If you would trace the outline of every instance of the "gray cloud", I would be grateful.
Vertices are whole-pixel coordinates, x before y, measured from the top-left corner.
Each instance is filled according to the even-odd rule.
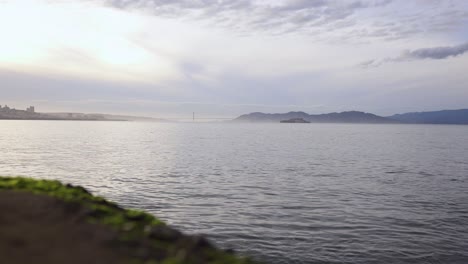
[[[412,51],[406,51],[402,58],[415,59],[445,59],[449,57],[453,57],[461,55],[468,51],[468,42],[463,44],[455,46],[440,47],[430,48],[425,48],[419,49]]]
[[[419,60],[430,59],[439,60],[459,56],[467,52],[468,52],[468,41],[466,43],[454,46],[450,46],[427,48],[422,48],[414,50],[410,50],[403,52],[403,54],[397,57],[389,58],[385,58],[380,60],[376,59],[368,60],[361,63],[357,66],[364,68],[378,67],[386,63]]]

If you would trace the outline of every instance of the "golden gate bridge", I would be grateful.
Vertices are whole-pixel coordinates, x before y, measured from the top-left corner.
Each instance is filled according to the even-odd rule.
[[[162,117],[162,119],[169,120],[180,121],[184,121],[188,122],[190,121],[194,122],[201,121],[205,122],[210,121],[227,121],[232,120],[236,117],[220,117],[202,116],[196,115],[195,112],[193,112],[191,117],[174,117],[166,118]]]

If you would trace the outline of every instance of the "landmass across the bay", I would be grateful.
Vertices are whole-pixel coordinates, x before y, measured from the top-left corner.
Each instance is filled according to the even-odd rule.
[[[368,113],[361,112],[357,111],[347,111],[349,112],[334,113],[314,115],[308,114],[304,112],[299,112],[277,113],[273,114],[257,112],[243,115],[233,120],[233,121],[238,122],[272,122],[277,123],[282,121],[293,120],[303,120],[307,122],[314,123],[398,123],[398,121]]]
[[[56,113],[44,113],[36,112],[34,106],[29,106],[26,110],[22,110],[11,108],[7,105],[3,106],[0,105],[0,120],[59,120],[82,121],[137,121],[160,122],[170,122],[167,120],[159,118],[145,117],[136,116],[120,115],[103,114],[93,113],[89,114],[83,113],[70,113],[66,112]]]
[[[343,123],[357,123],[380,124],[459,124],[468,125],[468,109],[461,109],[459,110],[448,110],[425,112],[419,112],[399,114],[384,117],[369,113],[357,111],[349,111],[337,113],[331,113],[314,115],[303,112],[273,113],[266,113],[256,112],[239,116],[232,121],[235,122],[264,123]]]
[[[270,113],[255,112],[242,115],[227,122],[267,123],[356,123],[379,124],[451,124],[468,125],[468,109],[460,109],[458,110],[448,110],[421,112],[415,112],[391,115],[392,116],[381,116],[370,113],[355,111],[336,112],[323,114],[309,114],[304,112]],[[95,113],[72,113],[68,112],[54,113],[44,113],[36,112],[35,107],[31,106],[24,110],[20,110],[0,105],[0,120],[59,120],[82,121],[135,121],[158,122],[173,122],[175,121],[162,118],[124,115],[103,114]],[[196,121],[194,115],[193,121]]]

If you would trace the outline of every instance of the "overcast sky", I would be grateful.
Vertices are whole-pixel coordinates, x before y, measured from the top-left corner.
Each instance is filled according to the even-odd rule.
[[[0,0],[0,102],[20,109],[33,104],[40,111],[66,111],[134,114],[161,117],[190,117],[192,112],[205,116],[233,117],[253,111],[272,112],[304,111],[310,113],[321,113],[350,110],[359,110],[384,115],[414,111],[468,108],[468,0],[457,0],[202,0]]]

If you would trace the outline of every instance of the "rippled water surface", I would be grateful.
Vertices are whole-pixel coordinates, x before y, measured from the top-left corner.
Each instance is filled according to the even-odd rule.
[[[196,123],[170,124],[116,122],[11,121],[0,121],[0,175],[26,175],[38,178],[56,178],[68,182],[85,186],[96,194],[104,196],[125,206],[147,210],[186,232],[206,234],[221,247],[230,248],[269,263],[468,263],[468,126],[393,125],[295,124],[218,124]]]

